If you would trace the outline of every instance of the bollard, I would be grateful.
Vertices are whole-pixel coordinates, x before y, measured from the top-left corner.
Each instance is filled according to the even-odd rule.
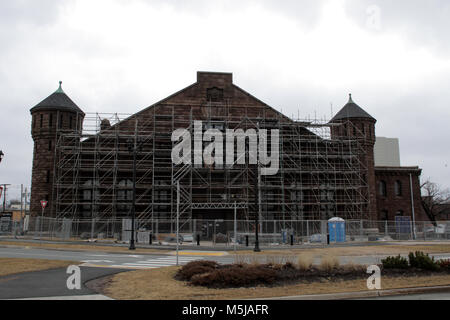
[[[290,239],[291,241],[291,246],[295,245],[294,244],[294,235],[291,235]]]
[[[149,242],[150,245],[152,245],[152,240],[153,236],[152,233],[150,233]]]
[[[246,235],[246,247],[249,247],[249,237],[250,236]]]
[[[200,234],[197,234],[197,246],[200,246]]]
[[[330,245],[330,236],[331,235],[327,234],[327,244]]]

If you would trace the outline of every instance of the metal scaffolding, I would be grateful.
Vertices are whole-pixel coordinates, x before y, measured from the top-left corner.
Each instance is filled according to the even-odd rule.
[[[135,138],[142,147],[137,154],[136,219],[151,221],[158,219],[175,220],[177,204],[176,183],[180,181],[180,219],[184,221],[206,217],[210,219],[232,219],[232,204],[239,203],[239,219],[249,220],[259,213],[262,220],[279,220],[285,223],[296,220],[323,220],[337,216],[347,219],[369,219],[369,195],[364,134],[350,122],[330,123],[323,121],[302,121],[289,118],[265,106],[239,107],[210,102],[207,106],[203,105],[161,103],[133,115],[123,114],[87,114],[84,120],[82,132],[58,131],[55,166],[54,190],[57,218],[84,219],[116,219],[129,217],[131,208],[133,156],[128,149],[129,140]],[[213,166],[173,165],[171,155],[174,144],[170,136],[177,129],[186,129],[194,136],[194,123],[197,119],[203,121],[204,129],[214,128],[223,132],[227,129],[277,129],[280,133],[280,166],[278,174],[271,176],[258,175],[258,167],[250,164],[218,167]],[[337,134],[346,131],[354,134]]]

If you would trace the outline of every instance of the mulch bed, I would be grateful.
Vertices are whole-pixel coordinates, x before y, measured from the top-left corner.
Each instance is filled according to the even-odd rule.
[[[307,270],[301,270],[291,263],[287,263],[283,265],[275,264],[242,264],[220,265],[215,262],[209,261],[194,261],[182,267],[175,275],[175,279],[181,281],[185,281],[192,285],[218,289],[227,288],[236,288],[262,286],[272,287],[291,284],[321,282],[328,281],[343,281],[350,280],[367,279],[369,275],[365,266],[342,266],[333,268],[329,270],[325,270],[314,267]],[[406,277],[427,276],[441,274],[449,274],[450,270],[430,271],[414,268],[407,269],[382,269],[382,276]]]

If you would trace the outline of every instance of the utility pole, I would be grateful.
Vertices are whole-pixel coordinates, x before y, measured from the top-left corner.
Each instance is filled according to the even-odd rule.
[[[236,253],[237,239],[237,203],[235,200],[234,207],[234,250]]]
[[[180,184],[178,180],[177,182],[177,206],[176,225],[176,266],[180,265],[179,264],[179,214],[180,196]]]
[[[140,139],[138,139],[138,121],[135,124],[135,132],[134,139],[129,138],[128,143],[128,148],[129,152],[132,152],[133,156],[133,191],[132,206],[131,210],[132,216],[131,237],[129,250],[136,250],[135,243],[135,227],[136,205],[136,164],[137,152],[142,150],[142,143]]]
[[[416,238],[415,216],[414,201],[413,187],[413,183],[412,174],[410,174],[410,187],[411,199],[412,217],[413,225],[412,230],[413,240],[417,239]]]

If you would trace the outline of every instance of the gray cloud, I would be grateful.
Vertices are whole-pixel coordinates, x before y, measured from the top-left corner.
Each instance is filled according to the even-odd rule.
[[[367,9],[370,6],[375,5],[380,8],[381,28],[381,33],[399,33],[408,40],[419,46],[425,46],[434,50],[436,54],[448,55],[450,48],[450,43],[448,40],[448,30],[450,30],[450,2],[446,0],[398,0],[394,1],[388,0],[347,0],[346,9],[350,17],[356,21],[361,27],[365,27],[368,16]]]
[[[0,24],[4,25],[25,23],[28,24],[32,24],[36,26],[49,25],[56,21],[61,10],[65,6],[73,0],[62,0],[58,1],[50,0],[41,0],[37,1],[29,0],[16,0],[12,1],[6,0],[0,0]]]
[[[344,85],[324,85],[287,77],[284,71],[298,67],[286,57],[285,47],[289,48],[293,39],[287,39],[273,48],[274,35],[262,43],[249,38],[253,26],[242,25],[242,34],[227,35],[223,30],[217,35],[224,42],[215,42],[196,30],[190,31],[190,26],[182,26],[181,38],[154,37],[166,33],[169,26],[178,21],[168,21],[158,29],[149,31],[149,37],[129,44],[122,44],[135,30],[123,26],[130,34],[117,35],[117,41],[106,40],[106,34],[80,30],[61,21],[62,14],[69,14],[75,0],[55,1],[50,0],[8,1],[0,0],[0,103],[1,112],[0,127],[0,148],[7,154],[0,166],[0,183],[30,184],[33,145],[30,133],[30,108],[57,89],[57,80],[64,80],[64,90],[86,111],[113,112],[136,112],[195,81],[195,72],[202,69],[234,72],[237,85],[291,116],[299,112],[302,118],[309,116],[330,117],[332,102],[335,114],[346,102],[348,93],[352,91],[357,102],[378,120],[377,131],[379,135],[400,138],[403,165],[420,165],[424,170],[424,177],[430,176],[443,185],[450,186],[450,151],[447,147],[450,94],[447,87],[450,80],[448,69],[420,81],[413,86],[405,79],[386,85],[382,81],[370,83],[361,79],[348,79],[346,74],[342,74]],[[447,32],[450,28],[449,12],[450,2],[437,0],[427,1],[348,0],[345,5],[348,15],[361,29],[365,29],[368,5],[377,4],[381,10],[381,31],[368,33],[368,37],[380,34],[397,35],[408,42],[411,49],[424,48],[443,61],[450,60],[449,44]],[[245,8],[261,6],[267,11],[295,23],[300,29],[312,32],[320,21],[322,7],[327,1],[281,1],[263,0],[214,2],[205,0],[189,1],[151,1],[133,0],[133,2],[146,3],[149,9],[158,10],[169,8],[178,14],[203,19],[212,13],[221,13],[228,18],[223,22],[233,24],[233,14]],[[168,44],[183,41],[188,35],[189,41],[175,53],[165,51]],[[254,63],[258,51],[272,49],[269,61]],[[247,52],[235,46],[235,40],[245,41]],[[330,56],[338,50],[350,49],[331,47]],[[294,59],[303,60],[301,49]],[[165,57],[157,56],[157,52],[165,52]],[[150,43],[149,48],[142,47],[142,43]],[[295,68],[295,73],[301,74],[303,70]],[[393,74],[386,73],[386,80],[390,79]],[[118,1],[125,5],[131,1]],[[146,54],[134,55],[142,50]],[[397,69],[396,78],[402,76]]]

